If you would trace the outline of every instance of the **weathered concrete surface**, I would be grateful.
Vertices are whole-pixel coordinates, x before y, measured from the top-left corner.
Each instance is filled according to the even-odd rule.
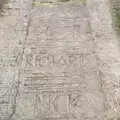
[[[20,84],[19,80],[20,80],[21,67],[20,67],[23,49],[23,44],[25,39],[26,33],[26,25],[23,21],[25,17],[24,14],[28,14],[29,8],[29,2],[26,1],[9,0],[8,4],[4,4],[4,10],[2,7],[3,12],[1,13],[0,22],[0,120],[10,120],[13,116],[15,112],[16,108],[16,101],[18,93],[19,84]]]
[[[101,69],[102,72],[103,86],[104,84],[103,88],[106,100],[105,105],[105,111],[106,119],[120,119],[120,105],[119,100],[120,102],[119,93],[119,73],[120,69],[119,65],[120,61],[119,47],[119,23],[118,19],[120,19],[120,18],[114,18],[114,17],[119,17],[120,11],[119,13],[120,7],[120,1],[116,0],[114,1],[103,1],[103,5],[102,3],[99,8],[97,5],[95,9],[94,7],[91,11],[92,16],[90,17],[95,19],[93,20],[92,18],[91,20],[93,24],[92,25],[93,33],[96,39],[97,51],[97,53],[100,59],[103,63],[103,64],[100,69]],[[112,7],[117,8],[117,13],[111,14],[113,14],[113,19],[110,14],[110,12],[114,12],[110,9],[112,9],[114,8]],[[93,1],[89,2],[92,3],[92,2]],[[115,14],[116,14],[118,15],[116,16]],[[95,11],[97,10],[98,12]],[[111,28],[113,27],[114,29]],[[96,2],[95,0],[94,2]],[[116,26],[117,24],[118,26]],[[113,5],[115,6],[112,6]]]
[[[4,12],[0,18],[0,54],[1,60],[0,69],[1,73],[0,78],[0,120],[112,120],[113,118],[117,119],[119,115],[119,87],[118,89],[119,81],[119,59],[120,59],[118,42],[115,33],[112,28],[112,21],[109,9],[109,1],[101,0],[93,0],[57,1],[54,0],[49,2],[40,0],[20,0],[22,1],[14,0],[10,0],[8,4],[4,4]]]
[[[96,49],[96,54],[98,55],[101,62],[100,68],[102,81],[103,83],[103,87],[105,98],[105,114],[108,119],[117,119],[117,118],[119,115],[119,82],[120,60],[119,45],[119,41],[116,37],[116,34],[114,30],[113,32],[112,25],[112,21],[109,8],[110,5],[108,1],[101,0],[101,4],[97,6],[96,6],[90,10],[91,16],[91,23],[94,39],[95,37]],[[98,0],[91,0],[89,4],[90,4],[97,1]]]

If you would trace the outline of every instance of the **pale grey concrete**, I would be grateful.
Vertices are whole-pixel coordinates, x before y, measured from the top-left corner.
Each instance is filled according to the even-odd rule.
[[[9,0],[8,3],[3,5],[3,11],[0,18],[0,69],[1,73],[0,78],[0,120],[105,120],[109,120],[113,117],[117,117],[119,113],[119,87],[114,87],[119,81],[119,48],[116,36],[111,26],[112,22],[109,10],[109,2],[104,0],[87,0],[87,2],[78,0],[62,1],[49,0],[48,2],[44,0]]]

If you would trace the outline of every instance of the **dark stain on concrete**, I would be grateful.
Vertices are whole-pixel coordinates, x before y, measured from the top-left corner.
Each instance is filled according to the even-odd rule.
[[[8,3],[8,0],[0,0],[0,16],[2,16],[2,14],[4,11],[4,5]]]
[[[120,0],[113,0],[115,1],[111,0],[110,3],[111,7],[110,5],[111,9],[110,8],[111,12],[113,24],[112,23],[113,28],[116,32],[117,36],[120,36]]]
[[[69,2],[71,0],[58,0],[61,2]]]

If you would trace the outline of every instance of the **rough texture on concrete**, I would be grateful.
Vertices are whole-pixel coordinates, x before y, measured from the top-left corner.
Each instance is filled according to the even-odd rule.
[[[119,42],[116,36],[116,32],[112,27],[113,22],[110,10],[110,2],[105,0],[10,0],[0,4],[1,8],[0,25],[0,89],[0,120],[119,120],[120,99],[119,94],[119,83],[120,59]]]

